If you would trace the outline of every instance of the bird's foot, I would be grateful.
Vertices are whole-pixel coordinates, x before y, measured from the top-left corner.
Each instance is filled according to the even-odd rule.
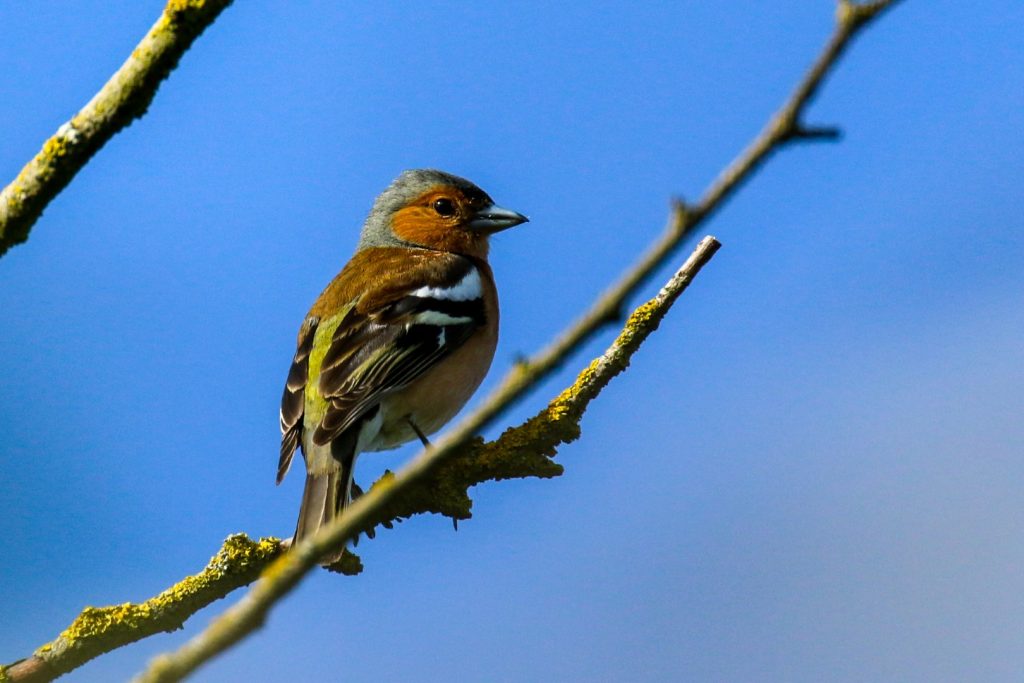
[[[406,420],[410,426],[421,442],[423,446],[427,448],[431,447],[431,443],[427,437],[422,431],[415,423],[410,416],[406,416]]]

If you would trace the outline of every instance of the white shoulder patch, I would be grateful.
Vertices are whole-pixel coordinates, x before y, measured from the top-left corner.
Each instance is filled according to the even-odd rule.
[[[479,272],[476,267],[472,267],[466,275],[455,284],[449,287],[422,287],[410,293],[414,296],[452,301],[468,301],[482,297],[482,284]]]

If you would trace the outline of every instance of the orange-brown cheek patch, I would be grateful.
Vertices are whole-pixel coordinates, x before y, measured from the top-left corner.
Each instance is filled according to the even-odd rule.
[[[487,253],[487,240],[485,236],[475,235],[457,227],[435,213],[429,204],[425,206],[417,202],[396,212],[392,217],[392,228],[396,236],[404,241],[438,250],[485,258]]]
[[[404,208],[395,213],[392,218],[392,227],[397,237],[403,240],[418,244],[430,244],[446,231],[447,225],[428,207],[413,205]]]

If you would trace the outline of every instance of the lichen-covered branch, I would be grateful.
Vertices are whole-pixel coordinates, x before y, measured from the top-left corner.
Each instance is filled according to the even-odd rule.
[[[424,480],[440,465],[456,455],[477,433],[501,413],[501,407],[486,411],[475,411],[431,447],[423,451],[394,475],[381,479],[372,489],[352,503],[341,516],[276,559],[241,600],[212,621],[208,627],[175,652],[154,659],[146,671],[135,679],[138,683],[155,683],[181,680],[209,659],[226,650],[263,624],[271,608],[294,588],[327,555],[359,535],[361,529],[371,528],[387,506],[400,500],[416,483]],[[608,349],[581,372],[576,381],[551,402],[547,408],[516,429],[506,431],[489,449],[500,459],[506,454],[553,452],[557,446],[578,436],[578,423],[589,404],[612,379],[627,367],[632,356],[646,338],[656,330],[667,311],[720,246],[716,239],[708,237],[701,241],[691,256],[653,299],[637,308],[629,317],[622,331]],[[541,375],[526,372],[524,388],[537,381]]]
[[[239,587],[250,584],[270,561],[282,552],[278,539],[269,538],[254,542],[242,533],[228,538],[222,547],[201,572],[185,579],[145,602],[86,609],[55,640],[42,646],[29,658],[13,664],[0,671],[0,680],[15,683],[34,683],[51,680],[74,669],[101,654],[161,632],[169,632],[181,628],[185,620],[195,612]]]
[[[485,481],[527,477],[554,477],[562,473],[562,466],[551,461],[558,446],[579,437],[579,422],[588,404],[613,377],[625,368],[632,353],[657,326],[667,310],[720,245],[712,238],[707,238],[656,298],[636,310],[612,348],[582,371],[576,381],[556,397],[542,411],[519,426],[509,428],[491,443],[473,435],[487,422],[461,423],[458,433],[437,443],[434,452],[444,460],[420,473],[417,480],[401,481],[402,474],[387,474],[363,497],[367,500],[379,499],[368,513],[350,523],[352,537],[421,513],[439,513],[459,520],[470,517],[469,488]],[[241,534],[231,536],[202,572],[186,578],[147,602],[85,609],[59,637],[38,649],[31,657],[0,669],[0,683],[39,683],[52,680],[102,654],[157,633],[176,630],[194,613],[242,586],[252,583],[282,551],[278,539],[266,538],[256,542]],[[335,569],[349,575],[362,569],[357,557],[348,552]],[[361,498],[350,510],[356,510],[363,502]]]
[[[835,30],[822,51],[796,89],[769,121],[765,128],[710,185],[698,203],[691,207],[680,201],[674,203],[667,231],[618,282],[606,291],[579,319],[539,353],[517,365],[471,416],[436,446],[436,452],[455,448],[525,393],[529,387],[561,366],[571,354],[600,330],[620,319],[626,302],[680,246],[685,238],[704,222],[748,179],[772,153],[795,141],[836,139],[840,133],[834,128],[807,125],[802,118],[806,108],[850,42],[867,24],[900,0],[878,0],[866,3],[838,0]],[[429,450],[407,466],[400,477],[383,478],[365,497],[357,501],[339,521],[283,556],[249,594],[179,651],[156,660],[139,680],[148,681],[177,680],[217,653],[223,651],[260,625],[271,605],[292,589],[319,559],[346,539],[356,537],[360,529],[373,528],[376,502],[382,497],[399,502],[398,494],[429,473],[434,464]]]
[[[0,257],[12,246],[25,241],[31,228],[51,200],[73,179],[76,174],[110,138],[145,112],[162,80],[166,78],[192,43],[216,18],[232,0],[169,0],[160,17],[118,70],[103,87],[76,115],[59,127],[56,133],[45,142],[41,150],[0,193]]]
[[[519,394],[517,389],[523,368],[540,369],[547,374],[556,370],[579,348],[601,330],[621,320],[626,303],[670,257],[676,254],[686,238],[697,230],[760,166],[771,154],[791,142],[813,140],[832,140],[838,138],[838,129],[808,126],[803,120],[804,111],[853,38],[873,20],[900,0],[884,0],[857,4],[849,0],[839,0],[836,15],[836,26],[824,48],[791,95],[755,138],[718,176],[705,191],[698,203],[691,206],[679,200],[674,202],[664,234],[574,322],[556,337],[550,344],[512,369],[483,402],[483,407],[506,402],[510,396]]]
[[[238,588],[252,583],[281,551],[279,540],[271,537],[253,541],[244,534],[231,535],[202,572],[185,578],[157,596],[142,603],[130,603],[100,608],[87,608],[53,641],[41,647],[31,657],[0,668],[0,683],[41,683],[52,680],[107,652],[156,634],[177,629],[192,615]],[[381,508],[376,516],[360,530],[372,534],[377,526],[391,527],[395,523],[418,514],[433,513],[444,515],[456,520],[469,518],[472,502],[468,494],[469,488],[486,481],[531,477],[549,478],[562,474],[562,467],[549,458],[555,454],[554,446],[542,447],[533,440],[537,421],[550,412],[558,417],[547,432],[553,436],[560,427],[566,443],[578,434],[576,424],[564,420],[564,414],[553,409],[554,403],[524,425],[507,430],[498,440],[486,443],[478,437],[473,439],[434,472],[410,488],[398,499]],[[349,552],[331,569],[344,574],[358,574],[362,568],[359,557]],[[380,483],[385,483],[394,475],[386,474]]]
[[[400,484],[401,496],[394,495],[395,475],[386,475],[365,495],[370,501],[391,490],[368,511],[357,501],[345,517],[346,529],[338,533],[350,537],[423,512],[440,513],[457,520],[470,517],[469,487],[484,481],[528,476],[551,477],[561,474],[561,466],[549,459],[559,445],[577,438],[582,407],[601,389],[593,379],[615,367],[616,359],[596,360],[574,384],[531,420],[502,434],[490,444],[472,435],[564,362],[597,332],[621,319],[626,302],[708,217],[712,215],[771,154],[793,141],[835,139],[838,129],[806,125],[803,112],[852,39],[877,16],[900,0],[861,3],[839,0],[835,32],[796,89],[759,134],[713,182],[694,206],[675,202],[665,234],[575,322],[544,349],[516,366],[452,436],[461,446],[447,438],[436,446],[452,450],[445,461]],[[50,680],[100,654],[161,631],[177,627],[194,612],[250,581],[280,553],[273,538],[255,542],[239,535],[229,538],[216,557],[222,557],[234,546],[266,549],[245,559],[245,573],[228,560],[223,569],[240,580],[194,583],[192,576],[143,604],[85,610],[61,636],[28,659],[0,669],[0,683]],[[120,106],[122,120],[96,141],[83,157],[83,138],[76,121],[111,89],[114,96],[120,88],[115,82],[135,58],[135,54],[85,109],[54,136],[14,182],[0,194],[0,254],[24,237],[47,203],[106,140],[144,110],[158,85],[187,47],[230,1],[171,0],[164,15],[136,51],[164,24],[188,39],[156,70],[147,95],[136,100],[125,99]],[[160,662],[148,675],[153,680],[173,680],[176,672],[191,670],[197,662],[183,669],[180,658]],[[359,559],[348,552],[335,568],[346,574],[360,571]],[[314,563],[324,547],[300,549],[286,557]],[[46,186],[36,198],[18,185]],[[652,313],[651,301],[633,314],[641,317]],[[295,571],[292,564],[276,567],[270,574]],[[191,12],[192,28],[176,25]],[[154,600],[162,599],[163,612],[152,610]],[[194,593],[180,592],[187,583],[195,588]],[[237,607],[245,610],[251,597]]]

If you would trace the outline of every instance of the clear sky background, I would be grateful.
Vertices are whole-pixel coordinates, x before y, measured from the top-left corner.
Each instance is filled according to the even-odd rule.
[[[707,226],[725,245],[656,334],[588,412],[581,441],[562,450],[563,478],[486,484],[475,491],[474,517],[456,531],[442,518],[418,518],[359,546],[367,571],[355,579],[318,572],[274,612],[264,630],[196,675],[196,680],[615,681],[1010,681],[1024,671],[1024,200],[1024,5],[1014,0],[979,3],[907,0],[857,41],[809,113],[811,122],[843,126],[843,142],[791,148],[776,158]],[[495,239],[492,256],[503,302],[502,338],[489,382],[560,329],[663,228],[670,195],[696,196],[783,100],[832,30],[832,2],[607,4],[279,3],[238,1],[191,49],[142,119],[111,141],[48,209],[27,242],[0,259],[0,533],[0,662],[19,658],[56,635],[83,606],[142,600],[201,567],[229,533],[288,535],[294,526],[302,472],[276,489],[277,406],[298,326],[313,298],[348,258],[373,197],[404,168],[434,166],[466,176],[532,221]],[[162,2],[74,2],[0,5],[0,183],[8,182],[50,134],[94,94],[155,20]],[[193,617],[184,632],[149,639],[83,667],[69,681],[124,681],[156,653],[182,643],[227,603]],[[506,424],[533,413],[612,338],[609,330],[517,409]],[[364,457],[356,477],[365,483],[415,450]]]

